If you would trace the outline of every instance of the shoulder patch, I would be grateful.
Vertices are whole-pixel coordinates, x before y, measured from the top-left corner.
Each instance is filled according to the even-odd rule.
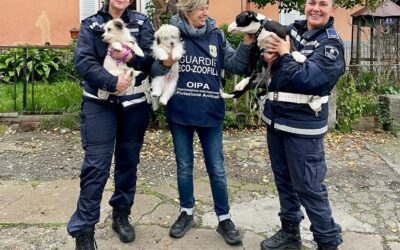
[[[326,30],[328,38],[331,38],[340,39],[340,38],[336,30],[332,28],[330,28],[326,29]]]
[[[332,60],[336,60],[336,59],[339,55],[340,53],[338,49],[334,46],[330,45],[326,45],[325,48],[325,57],[326,57]]]

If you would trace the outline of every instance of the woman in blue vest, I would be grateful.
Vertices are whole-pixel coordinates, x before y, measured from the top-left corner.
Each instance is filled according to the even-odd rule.
[[[328,102],[329,96],[339,77],[343,74],[345,65],[343,43],[333,26],[334,19],[330,16],[334,10],[334,0],[306,0],[305,11],[306,20],[297,21],[288,27],[291,41],[278,38],[272,39],[266,43],[267,52],[264,56],[265,61],[271,64],[273,73],[269,88],[268,98],[265,104],[263,119],[267,125],[268,145],[272,168],[280,200],[280,210],[279,214],[282,225],[281,229],[275,234],[261,243],[261,249],[301,249],[300,223],[304,216],[300,209],[301,204],[304,207],[311,222],[311,230],[320,250],[334,250],[342,242],[340,225],[335,223],[328,199],[327,187],[323,184],[326,173],[326,167],[323,141],[328,125]],[[290,54],[290,41],[296,50],[307,56],[307,60],[302,64],[296,62]]]
[[[222,124],[224,117],[224,100],[220,97],[221,77],[221,70],[225,69],[233,73],[244,74],[250,57],[250,46],[254,39],[251,35],[246,35],[243,42],[235,51],[224,38],[222,31],[217,28],[214,20],[208,17],[208,0],[180,0],[177,5],[178,15],[172,17],[171,23],[180,29],[186,53],[180,61],[179,78],[176,92],[169,101],[167,107],[168,120],[173,139],[177,168],[177,178],[180,201],[180,215],[170,229],[170,236],[177,238],[183,237],[188,230],[194,226],[193,212],[195,204],[195,199],[193,193],[193,141],[194,131],[198,134],[203,151],[206,168],[209,176],[214,204],[214,208],[219,221],[217,230],[224,238],[228,244],[237,244],[241,242],[242,237],[230,218],[230,208],[228,202],[227,182],[224,167],[222,139]],[[171,59],[160,63],[165,67],[165,71],[153,74],[163,75],[172,64]]]
[[[81,116],[81,138],[85,154],[82,165],[80,179],[80,192],[76,210],[69,221],[67,228],[69,234],[76,239],[76,249],[95,249],[94,234],[95,225],[100,219],[100,205],[104,188],[109,177],[113,154],[115,158],[114,182],[116,188],[108,203],[113,207],[112,216],[112,226],[122,242],[132,242],[135,238],[135,232],[129,221],[129,217],[134,200],[137,178],[136,174],[140,151],[143,143],[145,131],[149,122],[149,105],[147,101],[145,92],[148,87],[147,76],[154,61],[150,54],[154,31],[150,22],[144,14],[127,9],[133,0],[109,0],[96,14],[83,20],[75,52],[75,63],[77,71],[84,81],[83,98]],[[121,18],[146,55],[142,58],[135,56],[133,52],[127,49],[120,52],[115,52],[108,51],[108,45],[103,40],[104,28],[105,23],[116,18]],[[121,61],[141,72],[136,78],[134,94],[118,96],[110,94],[106,99],[99,96],[99,90],[124,92],[131,82],[125,79],[124,73],[118,76],[111,75],[103,66],[104,59],[109,52],[117,64]]]

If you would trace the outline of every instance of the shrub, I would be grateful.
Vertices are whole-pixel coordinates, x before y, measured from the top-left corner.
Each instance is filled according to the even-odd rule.
[[[362,116],[363,110],[365,107],[365,103],[361,100],[363,100],[362,95],[357,91],[355,79],[351,73],[348,72],[340,78],[337,85],[337,109],[338,129],[344,132],[347,132],[351,131],[352,125],[358,121]]]
[[[61,51],[51,49],[43,48],[29,48],[27,49],[19,48],[8,50],[0,55],[0,69],[3,73],[4,79],[8,81],[14,81],[14,76],[16,73],[17,81],[23,81],[24,57],[25,51],[27,51],[27,59],[26,78],[27,82],[30,79],[37,81],[48,81],[51,74],[59,70],[60,66],[62,63],[62,56]]]
[[[223,31],[227,41],[229,42],[232,47],[236,49],[240,43],[243,39],[243,35],[242,33],[236,34],[228,33],[227,28],[228,30],[228,24],[225,23],[220,26],[220,29]]]

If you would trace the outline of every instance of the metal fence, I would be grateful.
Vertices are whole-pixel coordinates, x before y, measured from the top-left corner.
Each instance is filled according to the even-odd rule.
[[[13,87],[12,93],[9,97],[13,103],[12,111],[20,111],[23,113],[30,113],[41,112],[35,109],[35,104],[38,98],[35,90],[38,84],[46,82],[55,76],[59,79],[80,82],[74,71],[72,47],[70,46],[51,45],[45,46],[27,46],[0,46],[0,58],[3,56],[0,69],[0,84],[4,84]],[[37,55],[44,52],[59,52],[59,61],[57,66],[50,62],[51,58],[41,58]],[[46,69],[52,65],[54,67],[50,76],[47,76]],[[39,74],[39,73],[46,77],[46,79],[42,79]],[[17,106],[22,106],[21,110],[18,110]],[[50,112],[57,112],[55,109]],[[45,63],[45,59],[50,60]],[[17,102],[22,101],[22,104]]]
[[[41,83],[36,80],[35,77],[27,77],[28,67],[32,67],[27,60],[33,49],[41,49],[59,51],[64,51],[62,60],[69,63],[70,69],[63,68],[58,70],[57,73],[63,75],[67,80],[79,83],[79,78],[71,72],[74,67],[72,60],[73,54],[70,46],[15,46],[11,47],[0,47],[0,53],[5,53],[13,49],[17,49],[22,50],[23,57],[21,73],[23,81],[17,81],[16,74],[13,79],[5,80],[3,69],[0,69],[0,85],[3,84],[13,88],[12,92],[6,97],[14,103],[9,111],[17,111],[25,113],[33,113],[42,111],[35,109],[35,103],[40,102],[42,97],[37,94],[35,90]],[[370,93],[376,97],[381,94],[396,93],[400,92],[400,64],[374,63],[365,63],[361,65],[348,65],[346,71],[351,73],[357,88],[360,93]],[[350,58],[350,46],[346,46],[346,58]],[[59,110],[51,110],[51,112],[59,112]],[[17,71],[16,67],[14,70]],[[3,72],[3,77],[1,76]]]

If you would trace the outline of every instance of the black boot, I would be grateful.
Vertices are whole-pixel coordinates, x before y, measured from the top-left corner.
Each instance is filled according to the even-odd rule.
[[[338,248],[338,246],[329,244],[326,244],[318,243],[318,250],[337,250]]]
[[[76,247],[75,249],[78,250],[95,250],[97,247],[96,243],[94,239],[94,228],[86,228],[88,229],[83,229],[80,233],[75,239]]]
[[[217,228],[217,232],[221,234],[224,238],[227,244],[233,245],[238,244],[242,242],[242,237],[240,233],[235,227],[234,223],[230,220],[232,219],[225,219],[227,220],[220,221],[218,226]]]
[[[281,221],[282,225],[281,229],[276,233],[272,236],[261,242],[260,246],[262,250],[279,249],[279,250],[288,249],[301,249],[301,245],[300,228],[299,223],[295,223],[282,219]]]
[[[129,207],[121,206],[117,206],[119,207],[114,207],[112,213],[112,221],[113,219],[112,227],[114,231],[118,233],[119,237],[120,240],[125,243],[131,242],[135,240],[135,233],[134,229],[130,223],[129,221],[130,209]]]
[[[171,227],[169,233],[170,236],[176,238],[180,238],[184,236],[188,230],[192,228],[195,224],[195,222],[193,216],[194,215],[188,215],[186,211],[183,211],[178,218]]]

